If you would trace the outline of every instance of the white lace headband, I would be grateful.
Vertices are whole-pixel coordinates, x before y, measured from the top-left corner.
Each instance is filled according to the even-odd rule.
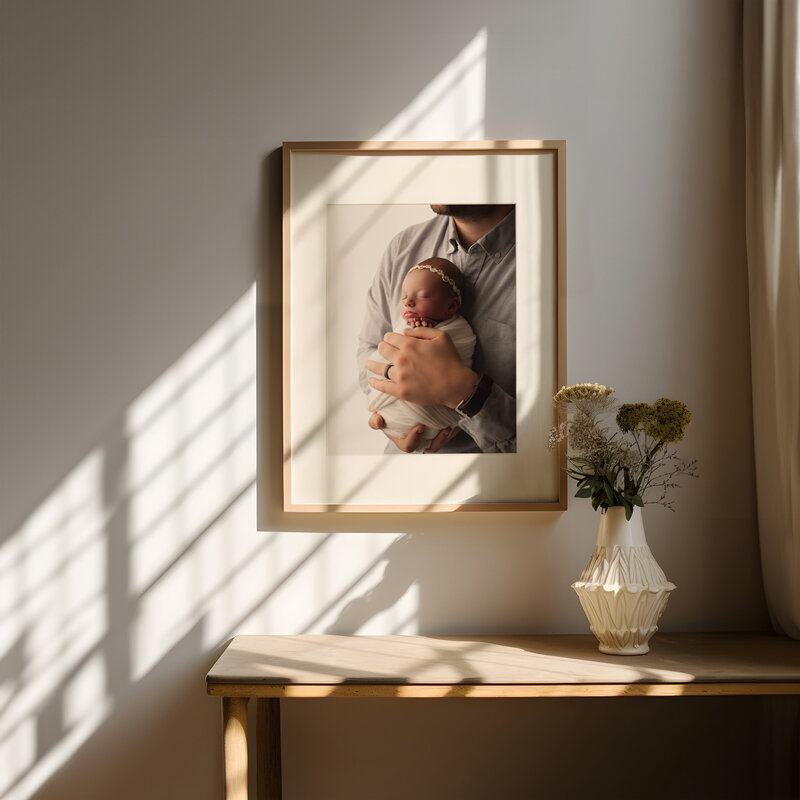
[[[447,283],[451,287],[457,298],[460,304],[462,300],[461,292],[454,281],[450,276],[446,275],[444,271],[439,268],[426,264],[419,264],[412,267],[409,271],[425,269],[440,276],[443,282]]]

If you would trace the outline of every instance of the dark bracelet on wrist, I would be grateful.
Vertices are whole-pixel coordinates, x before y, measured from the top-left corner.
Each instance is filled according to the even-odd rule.
[[[461,401],[455,408],[456,412],[465,417],[472,417],[478,413],[483,407],[491,392],[493,381],[488,375],[481,375],[472,393]]]

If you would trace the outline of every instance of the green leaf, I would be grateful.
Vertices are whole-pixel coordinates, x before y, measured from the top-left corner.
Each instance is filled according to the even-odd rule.
[[[616,504],[615,493],[613,488],[607,479],[604,479],[603,486],[604,491],[610,505],[612,506]]]
[[[625,510],[626,515],[626,519],[628,522],[631,518],[633,511],[633,507],[627,500],[623,498],[623,503]]]
[[[630,498],[630,499],[633,504],[640,507],[643,507],[643,500],[639,494],[637,494]]]
[[[590,486],[585,486],[581,488],[576,492],[575,497],[582,498],[587,498],[592,496],[592,490]]]

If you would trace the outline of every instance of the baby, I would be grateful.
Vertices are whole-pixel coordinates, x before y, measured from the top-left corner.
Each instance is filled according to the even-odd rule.
[[[402,287],[399,315],[394,324],[396,332],[402,332],[404,327],[431,327],[448,333],[463,363],[471,367],[476,338],[469,324],[457,312],[462,302],[464,279],[459,269],[449,260],[441,258],[430,258],[412,267],[405,276]],[[392,437],[405,438],[415,426],[422,424],[425,428],[418,445],[419,452],[426,450],[441,429],[457,427],[460,417],[457,412],[445,406],[423,406],[396,398],[391,395],[371,389],[368,395],[368,408],[370,412],[378,412],[384,419],[383,431]],[[388,363],[378,352],[374,351],[370,359]]]

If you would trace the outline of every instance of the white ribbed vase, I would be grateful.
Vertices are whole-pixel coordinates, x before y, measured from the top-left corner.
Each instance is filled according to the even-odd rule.
[[[671,591],[675,589],[655,560],[646,542],[640,509],[635,507],[630,521],[626,521],[624,507],[611,507],[601,514],[597,543],[591,558],[578,581],[572,584],[590,623],[591,630],[598,640],[600,652],[616,655],[639,655],[649,652],[649,639],[657,629],[657,623],[666,606]]]

